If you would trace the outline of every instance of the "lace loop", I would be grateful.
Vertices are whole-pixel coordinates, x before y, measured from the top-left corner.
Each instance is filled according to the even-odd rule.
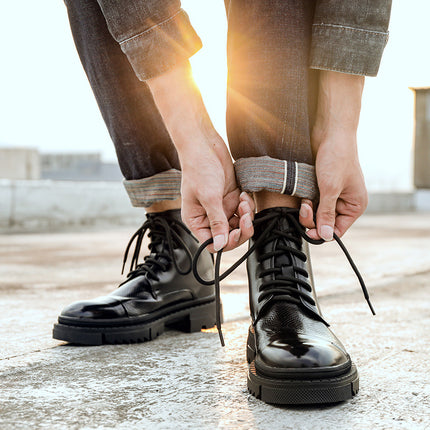
[[[221,319],[220,310],[221,306],[220,293],[220,283],[251,255],[265,240],[271,240],[270,233],[274,236],[286,238],[300,245],[300,240],[289,233],[274,228],[280,216],[278,212],[265,215],[254,221],[254,226],[269,222],[253,245],[234,263],[224,273],[220,274],[221,259],[223,250],[218,251],[215,262],[215,272],[213,280],[204,280],[198,272],[197,263],[199,258],[204,249],[214,241],[212,237],[200,245],[192,261],[192,269],[195,277],[202,285],[214,285],[216,298],[216,324],[221,344],[225,345],[221,327]],[[277,274],[276,279],[263,282],[260,287],[260,295],[258,301],[260,302],[267,297],[271,298],[263,304],[260,315],[269,304],[270,300],[286,300],[300,305],[300,297],[312,305],[316,304],[314,300],[303,292],[297,289],[298,284],[311,293],[312,288],[307,282],[292,276],[282,275],[279,266],[262,271],[261,276],[265,276],[271,273]],[[334,238],[342,250],[356,275],[365,298],[373,315],[375,314],[365,283],[358,269],[340,238],[334,233]],[[322,239],[317,240],[309,237],[306,233],[306,229],[300,224],[295,215],[299,210],[291,209],[285,214],[302,239],[311,244],[318,246],[326,242]],[[260,256],[261,261],[285,253],[285,251],[293,254],[305,262],[307,258],[305,253],[282,243],[277,250],[268,252]],[[292,264],[292,269],[303,276],[308,277],[306,270],[296,267]],[[279,288],[267,288],[276,286]]]

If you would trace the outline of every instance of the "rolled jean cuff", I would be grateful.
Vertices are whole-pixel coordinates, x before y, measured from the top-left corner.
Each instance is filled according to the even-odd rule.
[[[365,76],[376,76],[378,71],[382,55],[388,39],[388,32],[367,30],[339,25],[325,24],[314,24],[312,34],[312,42],[310,58],[310,66],[311,68]]]
[[[121,49],[127,56],[138,79],[144,81],[159,75],[169,70],[188,59],[198,51],[202,46],[202,42],[192,26],[188,16],[184,10],[180,9],[177,13],[165,20],[140,33],[120,42]]]
[[[180,197],[181,179],[181,171],[174,169],[170,169],[170,170],[158,173],[150,177],[136,180],[124,180],[124,186],[129,196],[131,202],[134,207],[148,207],[154,203],[166,200],[174,200]]]
[[[308,164],[291,161],[276,159],[266,156],[260,157],[239,158],[234,164],[237,181],[242,191],[251,192],[256,192],[264,190],[277,193],[289,195],[312,200],[316,199],[318,195],[318,190],[314,166]]]

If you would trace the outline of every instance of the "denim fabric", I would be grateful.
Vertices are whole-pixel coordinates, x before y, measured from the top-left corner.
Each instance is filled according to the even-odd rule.
[[[128,60],[108,30],[104,16],[96,0],[65,0],[73,36],[79,55],[97,101],[104,120],[114,144],[121,170],[126,180],[135,180],[152,176],[160,172],[181,168],[176,150],[164,125],[149,89],[145,83],[138,80]]]
[[[280,172],[286,165],[302,167],[287,170],[280,183],[291,181],[291,172],[295,172],[294,184],[288,188],[276,183],[267,185],[282,192],[289,188],[311,195],[317,193],[316,184],[312,184],[313,160],[310,143],[310,136],[317,100],[319,68],[358,74],[375,74],[386,42],[391,0],[362,1],[352,0],[226,0],[228,19],[228,62],[229,70],[227,116],[227,129],[230,148],[235,159],[241,159],[240,177],[249,184],[248,175],[253,175],[255,166],[276,165]],[[186,60],[200,48],[201,44],[178,0],[66,0],[73,36],[82,62],[115,146],[133,206],[146,206],[155,201],[176,198],[179,192],[180,168],[177,154],[147,86],[143,81],[159,74]]]
[[[278,0],[255,1],[243,0],[231,0],[228,9],[228,66],[227,129],[228,139],[233,158],[268,156],[278,159],[311,164],[313,160],[310,142],[310,132],[317,99],[317,71],[311,70],[308,66],[314,10],[315,3],[311,1],[295,0],[282,1]]]
[[[348,1],[330,0],[317,0],[314,19],[312,38],[312,47],[310,59],[310,67],[360,75],[376,76],[383,50],[388,40],[388,29],[391,7],[391,0],[378,0],[366,1],[352,0]]]
[[[113,37],[120,45],[123,51],[127,56],[139,80],[146,80],[170,69],[179,63],[189,58],[201,48],[201,41],[190,24],[188,16],[181,8],[180,0],[98,0],[109,29]]]

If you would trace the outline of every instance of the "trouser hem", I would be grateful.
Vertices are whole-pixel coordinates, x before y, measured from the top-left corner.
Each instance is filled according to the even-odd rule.
[[[314,166],[307,164],[272,158],[268,156],[252,157],[238,159],[234,164],[237,181],[241,190],[250,193],[264,190],[277,193],[315,200],[318,195],[318,191]],[[171,169],[146,178],[135,180],[124,180],[124,185],[133,207],[147,207],[154,203],[165,200],[175,200],[181,196],[181,170]]]
[[[264,190],[277,193],[315,200],[318,194],[318,190],[314,166],[305,163],[276,159],[265,155],[260,157],[251,157],[238,159],[234,164],[236,176],[238,184],[242,191],[251,192],[256,192]]]
[[[162,172],[146,178],[135,180],[124,180],[124,186],[127,192],[131,202],[134,207],[149,207],[154,203],[166,200],[174,200],[180,197],[181,179],[181,171],[174,169],[170,169],[170,170]]]

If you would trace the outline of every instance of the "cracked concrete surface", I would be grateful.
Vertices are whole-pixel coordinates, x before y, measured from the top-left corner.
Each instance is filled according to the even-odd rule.
[[[314,271],[322,308],[334,331],[347,347],[360,372],[360,392],[352,401],[334,405],[307,407],[279,407],[268,405],[248,395],[246,388],[245,340],[249,322],[245,270],[243,265],[222,284],[222,292],[226,322],[223,327],[227,347],[220,347],[216,329],[192,334],[170,331],[151,342],[141,344],[93,347],[70,346],[51,339],[52,325],[62,307],[73,301],[109,293],[120,280],[119,271],[122,252],[133,230],[123,227],[113,231],[87,231],[46,234],[0,235],[0,298],[2,343],[0,350],[0,429],[6,429],[191,429],[351,429],[430,429],[429,325],[430,319],[430,216],[424,213],[387,216],[364,216],[344,239],[367,282],[377,315],[371,316],[354,276],[340,250],[333,244],[312,248]],[[224,266],[230,265],[243,251],[243,249],[224,255]]]

